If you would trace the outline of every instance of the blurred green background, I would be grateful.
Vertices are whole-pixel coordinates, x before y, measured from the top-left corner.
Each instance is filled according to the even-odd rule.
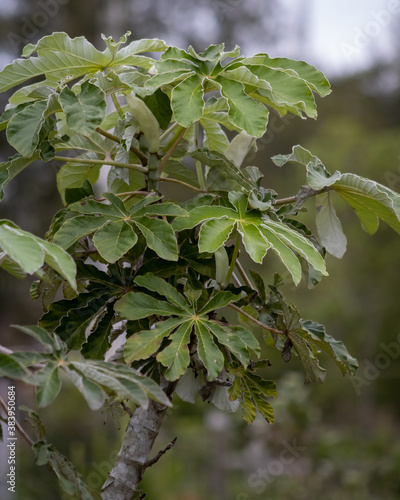
[[[341,261],[328,257],[329,276],[312,291],[303,286],[294,289],[285,273],[284,294],[298,305],[303,317],[324,323],[329,334],[343,341],[360,362],[358,378],[343,378],[329,358],[322,359],[328,374],[325,384],[304,386],[302,371],[296,359],[285,365],[277,351],[264,347],[272,365],[267,374],[277,381],[279,398],[273,402],[277,420],[272,426],[259,419],[249,428],[238,414],[226,415],[208,403],[186,404],[177,397],[154,448],[156,452],[178,435],[176,446],[152,468],[147,471],[143,486],[149,500],[177,500],[336,499],[347,500],[400,499],[400,329],[399,325],[400,239],[390,228],[382,226],[373,238],[365,234],[351,210],[339,204],[338,209],[348,241],[348,250]],[[192,43],[198,51],[213,43],[224,41],[228,48],[241,44],[246,56],[258,52],[303,59],[322,67],[332,84],[333,94],[318,102],[319,116],[317,121],[271,116],[270,129],[249,161],[265,174],[264,185],[276,189],[281,197],[294,195],[304,180],[304,172],[295,165],[278,169],[269,159],[275,154],[289,152],[293,144],[300,144],[321,158],[329,170],[347,171],[372,178],[400,192],[400,59],[397,55],[400,14],[389,10],[391,2],[377,1],[351,6],[340,0],[330,12],[314,1],[254,0],[177,1],[97,0],[2,0],[0,19],[0,63],[2,67],[20,54],[23,46],[55,31],[65,31],[71,36],[84,35],[101,49],[101,32],[118,37],[130,29],[133,38],[156,37],[184,47]],[[77,392],[65,387],[52,407],[41,412],[50,440],[74,462],[91,487],[100,487],[111,467],[128,419],[123,417],[118,431],[104,414],[91,412]],[[23,228],[43,237],[52,215],[60,205],[56,189],[56,166],[36,163],[9,184],[4,202],[0,206],[0,217],[11,219]],[[0,275],[0,344],[23,350],[28,340],[8,325],[35,323],[41,314],[40,305],[29,300],[29,281],[19,282],[4,273]],[[18,444],[17,500],[64,499],[50,471],[33,465],[33,454],[20,437]],[[268,284],[276,270],[284,271],[270,254],[259,269]],[[18,403],[34,407],[31,391],[18,386]],[[310,199],[301,218],[312,226],[314,206]],[[0,161],[5,161],[11,153],[1,135]],[[0,473],[4,479],[4,445],[0,443]],[[7,491],[1,483],[0,498],[8,500]],[[3,395],[8,381],[1,380],[0,391]],[[0,104],[3,108],[8,96],[0,95]]]

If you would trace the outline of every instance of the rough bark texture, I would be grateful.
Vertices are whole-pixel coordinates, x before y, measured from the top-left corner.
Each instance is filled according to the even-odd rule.
[[[158,434],[168,407],[150,400],[148,409],[138,408],[130,419],[127,429],[125,437],[113,468],[109,474],[107,479],[102,489],[102,496],[103,500],[130,500],[135,492],[139,483],[143,477],[153,444]]]

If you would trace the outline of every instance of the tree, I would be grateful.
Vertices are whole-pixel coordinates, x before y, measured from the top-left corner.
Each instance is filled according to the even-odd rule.
[[[101,498],[130,499],[147,469],[166,451],[149,460],[151,449],[175,391],[184,401],[193,401],[197,394],[228,412],[241,408],[243,417],[250,425],[258,412],[271,424],[274,414],[268,399],[277,395],[274,381],[264,378],[270,362],[261,355],[274,345],[287,363],[296,354],[304,366],[306,383],[314,379],[322,383],[326,375],[317,358],[322,350],[333,358],[343,373],[355,374],[358,364],[342,343],[329,336],[322,325],[302,317],[294,305],[286,301],[280,289],[283,280],[277,272],[267,288],[259,273],[240,264],[241,257],[248,256],[254,264],[261,264],[269,250],[276,255],[296,286],[303,279],[313,288],[326,274],[325,253],[341,258],[346,250],[346,239],[332,202],[336,193],[353,208],[366,232],[374,234],[381,219],[400,234],[400,196],[388,187],[351,173],[329,173],[321,161],[301,146],[294,146],[291,153],[271,159],[282,168],[288,161],[305,168],[306,182],[293,197],[279,198],[274,190],[263,185],[263,174],[254,166],[243,166],[247,153],[266,132],[270,108],[282,115],[289,112],[302,118],[317,118],[314,92],[323,97],[330,93],[330,85],[322,73],[305,62],[259,55],[240,58],[239,47],[225,53],[223,44],[209,46],[203,53],[171,47],[157,39],[143,39],[126,45],[127,35],[117,41],[103,37],[107,48],[101,53],[83,37],[71,39],[64,33],[55,33],[25,47],[23,57],[0,71],[0,92],[22,85],[10,98],[0,122],[17,154],[0,165],[1,195],[9,182],[34,161],[61,162],[56,181],[65,208],[56,213],[44,240],[5,220],[0,221],[1,268],[17,277],[36,276],[31,288],[32,299],[42,299],[44,313],[37,325],[16,327],[42,344],[42,351],[14,352],[2,346],[0,354],[0,374],[35,387],[38,408],[50,405],[61,391],[60,372],[67,376],[95,411],[107,404],[123,407],[131,416],[123,444],[101,493]],[[76,498],[100,498],[100,494],[89,489],[73,465],[46,440],[46,434],[37,412],[24,408],[36,432],[36,442],[23,433],[32,445],[38,465],[47,463],[58,476],[62,490]],[[312,197],[316,202],[316,236],[299,219],[303,204]],[[107,167],[107,184],[100,196],[93,186]],[[180,187],[173,200],[165,196],[169,186]],[[143,54],[161,51],[159,61]],[[257,337],[264,332],[266,344]],[[42,79],[25,85],[36,76]],[[65,298],[56,299],[60,289]]]

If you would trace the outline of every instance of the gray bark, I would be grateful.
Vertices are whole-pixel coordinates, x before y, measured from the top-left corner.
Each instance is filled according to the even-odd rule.
[[[150,400],[148,409],[138,408],[130,419],[127,429],[125,437],[117,457],[115,464],[102,488],[102,500],[130,500],[137,489],[138,485],[142,479],[147,465],[152,447],[158,434],[168,407]]]

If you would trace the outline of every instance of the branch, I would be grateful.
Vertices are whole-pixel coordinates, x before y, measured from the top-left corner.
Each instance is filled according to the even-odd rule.
[[[60,156],[54,156],[53,159],[57,161],[60,161],[74,163],[93,164],[104,165],[108,165],[122,168],[126,168],[138,171],[144,173],[148,173],[148,168],[141,165],[121,163],[122,162],[117,162],[106,159],[102,160],[94,160],[90,159],[76,158]]]
[[[170,148],[164,156],[161,161],[159,165],[158,170],[159,174],[161,174],[166,164],[178,145],[180,141],[184,135],[187,129],[185,127],[178,136],[177,138]]]
[[[139,149],[132,145],[130,147],[130,151],[132,151],[139,159],[144,166],[148,164],[148,159],[146,155]],[[120,138],[98,127],[97,126],[96,130],[98,133],[111,140],[120,144],[121,142]]]
[[[296,202],[296,196],[291,196],[293,197],[282,198],[284,199],[278,199],[275,201],[275,205],[282,205],[294,203]]]
[[[295,203],[295,207],[299,208],[308,198],[312,197],[327,191],[331,189],[331,186],[326,186],[321,189],[317,190],[314,189],[309,186],[304,185],[296,195],[291,197],[280,199],[275,200],[275,206],[283,205],[288,204]]]
[[[244,316],[248,319],[264,329],[268,330],[269,332],[274,333],[280,335],[286,335],[287,332],[280,330],[278,330],[268,326],[254,318],[251,315],[244,311],[239,307],[233,304],[228,304],[228,308],[229,307],[235,310]]]
[[[247,286],[253,289],[254,289],[254,287],[246,273],[239,260],[236,260],[236,266],[238,269],[240,274]]]
[[[191,189],[199,193],[206,193],[207,191],[196,187],[189,184],[183,181],[177,179],[164,177],[162,177],[158,180],[164,182],[170,182],[179,184]]]
[[[33,446],[34,444],[33,440],[30,437],[25,431],[16,419],[14,420],[15,426],[16,428],[21,435],[26,441],[30,446]],[[0,396],[0,405],[3,409],[5,412],[7,416],[8,413],[8,408],[6,404],[2,398]]]
[[[140,190],[136,191],[131,191],[119,193],[113,193],[114,195],[118,197],[121,196],[129,196],[144,195],[146,196],[154,193],[152,193],[148,191],[143,191]],[[96,199],[96,201],[106,201],[106,198],[103,197],[101,198]]]
[[[157,455],[152,459],[147,461],[144,465],[145,469],[146,468],[150,467],[160,460],[161,457],[169,450],[173,447],[177,440],[177,437],[175,437],[164,449],[159,451]]]
[[[150,400],[147,408],[139,407],[130,419],[122,445],[113,468],[110,472],[107,479],[102,488],[101,496],[103,500],[131,500],[132,496],[137,490],[138,485],[142,479],[149,462],[152,462],[149,457],[154,442],[159,432],[168,407],[154,401]],[[174,390],[177,382],[167,382],[163,381],[162,387],[165,393],[170,397]]]

